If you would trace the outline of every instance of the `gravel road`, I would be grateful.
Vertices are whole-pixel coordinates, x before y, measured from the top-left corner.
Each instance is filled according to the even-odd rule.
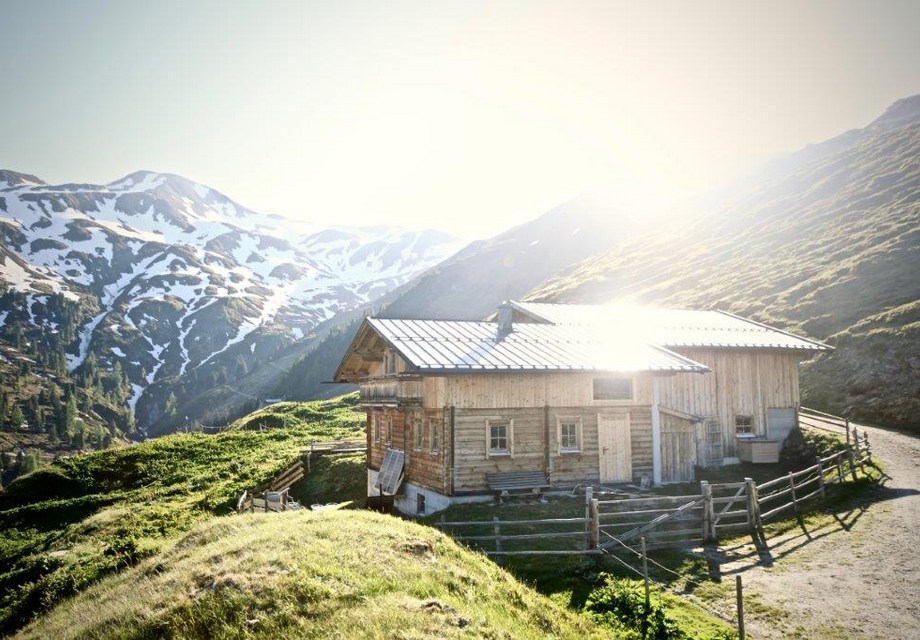
[[[756,565],[756,555],[744,557],[745,548],[737,550],[737,555],[720,567],[726,584],[736,572],[742,575],[748,599],[747,630],[753,638],[887,638],[920,639],[920,438],[870,427],[868,431],[874,457],[881,460],[888,477],[859,504],[836,512],[833,519],[819,525],[807,527],[807,533],[797,526],[768,540],[773,566]]]

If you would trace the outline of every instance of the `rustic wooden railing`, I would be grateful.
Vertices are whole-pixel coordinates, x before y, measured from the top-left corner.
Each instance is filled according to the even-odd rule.
[[[397,375],[377,377],[370,377],[361,379],[359,389],[359,402],[363,404],[421,404],[424,391],[424,384],[421,376]]]

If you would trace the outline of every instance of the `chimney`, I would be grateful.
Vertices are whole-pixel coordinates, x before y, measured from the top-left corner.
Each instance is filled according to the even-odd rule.
[[[510,333],[513,328],[512,318],[513,314],[513,308],[509,301],[504,301],[498,308],[497,318],[498,328],[498,334],[503,335]]]

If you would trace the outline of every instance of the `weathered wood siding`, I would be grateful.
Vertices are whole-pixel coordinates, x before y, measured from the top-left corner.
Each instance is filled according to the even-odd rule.
[[[662,378],[660,382],[660,406],[697,416],[717,418],[723,431],[724,457],[735,457],[735,415],[749,415],[753,417],[754,432],[759,435],[766,434],[766,412],[768,408],[798,408],[800,401],[798,367],[800,356],[794,353],[777,351],[731,350],[699,350],[681,349],[680,353],[710,367],[712,372],[704,374],[683,373]]]
[[[401,450],[405,453],[405,479],[409,481],[446,494],[449,489],[448,461],[450,457],[450,442],[449,426],[445,418],[446,412],[442,410],[405,410],[392,407],[367,409],[368,420],[367,424],[368,444],[367,467],[379,471],[385,451],[389,448]],[[416,448],[415,429],[418,424],[422,425],[423,435],[421,447]],[[437,450],[432,450],[431,429],[437,430],[439,443]],[[380,432],[379,437],[375,435],[373,425],[375,415]]]
[[[598,414],[630,414],[632,471],[634,481],[652,473],[651,422],[650,406],[616,406],[525,407],[490,409],[468,408],[455,409],[454,427],[455,435],[455,492],[479,491],[487,489],[486,473],[513,471],[548,471],[551,483],[561,486],[571,486],[579,483],[599,481]],[[491,456],[487,453],[486,420],[513,420],[513,455]],[[581,450],[576,453],[559,453],[558,418],[581,420]]]
[[[450,406],[461,408],[483,408],[487,409],[510,407],[522,408],[533,407],[590,407],[636,405],[650,405],[652,401],[652,390],[651,375],[639,374],[634,377],[634,399],[628,402],[618,401],[594,401],[593,396],[593,380],[596,376],[590,373],[563,372],[555,373],[521,373],[502,374],[469,374],[435,377],[426,377],[424,407],[431,408]]]

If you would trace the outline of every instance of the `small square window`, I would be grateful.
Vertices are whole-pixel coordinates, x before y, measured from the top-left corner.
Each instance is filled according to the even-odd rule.
[[[489,454],[502,454],[509,453],[509,425],[505,422],[492,422],[489,426]]]
[[[625,401],[632,400],[634,396],[633,391],[633,378],[594,378],[593,383],[593,396],[594,400],[616,400]]]
[[[753,423],[753,417],[749,415],[735,415],[735,429],[736,435],[754,434]]]
[[[576,419],[561,419],[559,423],[559,449],[560,453],[572,453],[579,452],[581,448],[580,442],[581,438],[580,420]]]

